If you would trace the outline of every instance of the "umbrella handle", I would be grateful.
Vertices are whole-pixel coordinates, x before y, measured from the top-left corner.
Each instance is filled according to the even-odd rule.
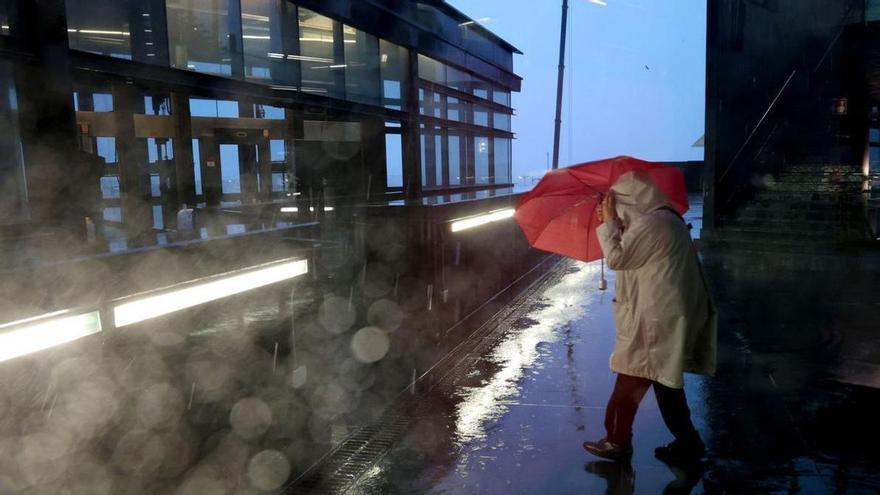
[[[599,290],[603,291],[607,289],[607,280],[605,279],[604,268],[604,256],[601,260],[600,282],[599,286]]]

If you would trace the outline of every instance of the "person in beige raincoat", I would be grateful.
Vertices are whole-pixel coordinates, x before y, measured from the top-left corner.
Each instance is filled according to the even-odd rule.
[[[683,386],[683,373],[714,374],[716,361],[716,312],[709,296],[696,251],[690,237],[689,228],[644,171],[632,171],[621,176],[597,210],[603,223],[596,231],[609,267],[617,272],[614,315],[617,332],[614,350],[610,360],[611,369],[618,374],[614,390],[607,405],[605,423],[607,438],[594,442],[584,442],[584,448],[595,455],[615,460],[628,460],[632,453],[632,426],[639,403],[649,388],[653,387],[663,420],[676,439],[668,445],[655,449],[656,457],[670,462],[696,459],[704,456],[705,448],[691,421]]]

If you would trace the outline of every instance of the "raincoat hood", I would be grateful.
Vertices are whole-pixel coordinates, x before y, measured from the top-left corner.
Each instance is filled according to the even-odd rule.
[[[621,175],[611,188],[615,199],[617,213],[626,227],[631,225],[641,217],[659,208],[668,206],[668,200],[666,196],[655,184],[646,171],[634,170]]]

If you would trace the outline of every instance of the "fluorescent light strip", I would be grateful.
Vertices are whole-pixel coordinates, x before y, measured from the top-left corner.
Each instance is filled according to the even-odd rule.
[[[86,30],[80,29],[78,31],[81,35],[82,34],[109,35],[130,36],[130,32],[115,31],[99,30]],[[67,30],[70,32],[77,32],[76,30]]]
[[[66,310],[8,323],[0,326],[0,362],[5,361],[70,342],[97,333],[102,331],[100,316],[98,311],[67,316],[56,317],[71,312]]]
[[[283,213],[298,213],[300,208],[296,207],[283,207],[279,210]],[[325,207],[322,209],[326,212],[332,212],[336,209],[333,207]],[[312,207],[308,207],[310,212],[314,212],[316,208]]]
[[[268,35],[242,35],[243,40],[244,39],[261,40],[271,40],[271,37]]]
[[[514,216],[515,210],[511,208],[509,209],[498,210],[481,215],[453,221],[451,227],[452,232],[457,232],[485,225],[494,222],[511,218]]]
[[[308,263],[305,259],[249,269],[244,273],[226,276],[210,281],[196,284],[185,288],[169,290],[157,295],[140,297],[133,301],[120,304],[113,308],[115,327],[123,327],[192,307],[290,279],[308,273]]]

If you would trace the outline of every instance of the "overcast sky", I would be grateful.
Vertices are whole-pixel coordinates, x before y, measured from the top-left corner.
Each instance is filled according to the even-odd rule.
[[[625,154],[649,160],[667,161],[702,160],[704,149],[691,147],[704,133],[706,0],[570,0],[568,49],[560,165],[564,165]],[[552,150],[561,6],[561,0],[448,0],[455,6],[524,52],[514,58],[515,71],[524,78],[522,93],[513,96],[513,104],[517,113],[512,124],[518,140],[514,144],[514,176],[543,174]]]

